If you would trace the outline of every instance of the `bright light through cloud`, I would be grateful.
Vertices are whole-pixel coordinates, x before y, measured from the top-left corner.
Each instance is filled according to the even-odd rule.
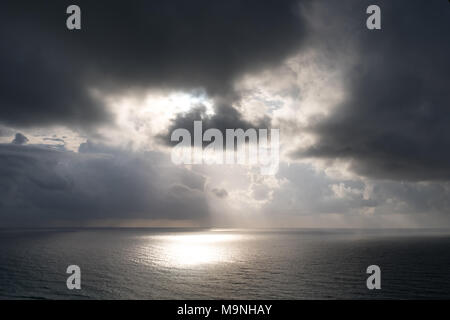
[[[152,149],[157,148],[158,143],[154,141],[153,137],[163,132],[170,125],[170,121],[180,114],[185,113],[194,108],[201,106],[206,109],[206,114],[210,115],[214,113],[213,106],[213,101],[203,91],[189,92],[178,91],[170,92],[150,92],[144,95],[140,94],[130,94],[123,96],[108,96],[104,97],[106,103],[115,116],[115,122],[116,126],[112,128],[108,127],[100,129],[101,134],[110,138],[113,136],[115,141],[121,141],[122,144],[127,145],[132,142],[136,148],[144,149]]]

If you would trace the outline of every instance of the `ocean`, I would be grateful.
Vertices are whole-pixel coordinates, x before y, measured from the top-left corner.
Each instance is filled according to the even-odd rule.
[[[450,299],[450,232],[441,230],[347,230],[315,229],[281,230],[131,229],[48,229],[8,230],[0,230],[0,299],[433,299]],[[78,265],[81,270],[81,290],[68,290],[65,283],[70,275],[65,272],[69,265]],[[369,275],[365,271],[369,265],[378,265],[381,270],[381,290],[368,290],[366,284]]]

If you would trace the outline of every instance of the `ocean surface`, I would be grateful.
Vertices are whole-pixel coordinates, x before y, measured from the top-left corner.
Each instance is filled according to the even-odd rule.
[[[414,299],[450,299],[450,234],[444,231],[416,230],[305,230],[191,230],[169,229],[42,229],[38,230],[0,230],[0,299]],[[368,290],[366,286],[366,267],[374,264],[381,268],[381,290]],[[78,265],[81,269],[81,290],[68,290],[66,286],[66,270],[69,265]]]

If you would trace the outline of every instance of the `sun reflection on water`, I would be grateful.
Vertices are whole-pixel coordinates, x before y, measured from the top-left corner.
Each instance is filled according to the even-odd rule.
[[[232,262],[236,257],[236,250],[232,250],[235,246],[234,242],[242,240],[242,236],[235,234],[229,234],[210,232],[212,233],[178,234],[151,236],[152,240],[157,242],[149,249],[153,252],[149,255],[153,257],[152,262],[167,267],[185,267],[209,264]]]

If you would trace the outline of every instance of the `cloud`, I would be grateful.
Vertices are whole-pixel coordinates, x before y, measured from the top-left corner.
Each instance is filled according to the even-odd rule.
[[[374,180],[365,178],[349,179],[343,179],[331,178],[322,172],[314,170],[307,164],[292,164],[288,166],[284,164],[280,168],[278,177],[282,182],[279,187],[273,190],[272,201],[265,203],[261,211],[260,217],[272,221],[272,225],[287,226],[294,225],[320,227],[362,227],[366,228],[381,227],[387,228],[404,227],[448,227],[450,223],[450,182],[407,182]]]
[[[206,1],[148,1],[138,0],[125,4],[121,1],[78,1],[82,14],[82,30],[69,32],[65,27],[66,9],[72,2],[64,1],[40,3],[8,0],[0,4],[0,34],[1,38],[0,65],[2,72],[0,80],[0,118],[2,122],[17,126],[27,126],[53,124],[63,124],[80,127],[110,120],[111,116],[94,90],[113,92],[129,89],[147,89],[151,87],[178,89],[204,87],[211,96],[229,96],[233,91],[233,81],[240,75],[278,63],[301,46],[305,28],[298,1]]]
[[[361,175],[376,178],[413,181],[424,180],[450,180],[450,114],[448,110],[450,103],[450,92],[447,87],[450,80],[450,61],[448,57],[450,50],[448,35],[450,24],[448,5],[445,1],[429,3],[418,1],[403,2],[381,1],[377,3],[382,11],[382,29],[378,31],[370,31],[362,27],[364,22],[361,14],[370,2],[360,1],[341,5],[326,3],[326,10],[332,10],[334,16],[340,19],[340,27],[358,31],[339,34],[340,41],[326,42],[332,37],[336,37],[336,32],[331,30],[318,40],[332,44],[332,52],[343,51],[345,43],[353,43],[357,50],[358,60],[345,75],[346,99],[320,120],[310,124],[306,130],[317,137],[317,142],[307,147],[300,147],[292,156],[296,158],[316,158],[349,160],[353,171]]]
[[[17,133],[15,136],[14,141],[13,139],[12,144],[16,144],[20,145],[25,144],[30,140],[27,137],[20,133]]]
[[[211,189],[211,192],[217,197],[222,199],[228,197],[228,193],[227,190],[226,190],[222,188],[215,188]]]
[[[164,155],[150,152],[141,154],[123,150],[117,150],[113,153],[101,146],[97,146],[91,143],[89,150],[79,153],[49,149],[42,146],[5,144],[0,145],[0,173],[2,177],[0,184],[0,220],[2,225],[35,226],[58,222],[82,225],[90,220],[115,219],[139,219],[192,220],[204,225],[208,223],[208,209],[202,184],[203,178],[190,171],[168,165],[169,159]]]
[[[225,137],[226,129],[242,129],[245,131],[248,129],[259,129],[270,128],[271,119],[266,116],[260,118],[260,120],[253,123],[244,119],[241,113],[232,106],[225,104],[217,104],[214,109],[214,114],[208,115],[205,107],[201,105],[187,112],[178,114],[176,116],[172,121],[166,132],[165,132],[157,136],[161,143],[169,145],[174,145],[179,142],[171,142],[171,135],[174,130],[183,128],[188,130],[193,138],[194,136],[194,121],[202,121],[202,128],[203,132],[209,129],[217,129],[221,131],[223,136]],[[205,146],[211,142],[204,142]],[[192,145],[194,139],[192,138]]]
[[[402,215],[401,223],[418,221],[418,225],[448,225],[450,164],[449,61],[450,44],[447,39],[450,28],[448,5],[445,1],[431,3],[378,1],[382,11],[382,30],[370,31],[365,28],[367,1],[180,1],[155,2],[138,0],[128,4],[117,1],[77,1],[82,10],[82,31],[68,31],[65,27],[67,1],[40,3],[8,0],[0,2],[0,136],[3,142],[15,142],[0,145],[0,225],[35,226],[61,222],[80,224],[90,221],[144,219],[191,220],[208,226],[212,209],[217,219],[236,218],[237,226],[247,217],[252,224],[303,226],[299,217],[321,217],[317,227],[334,219],[344,221],[340,226],[376,226],[384,217]],[[281,156],[280,172],[270,180],[260,180],[245,168],[205,167],[184,168],[172,166],[167,150],[156,144],[152,137],[157,134],[160,143],[170,145],[170,132],[183,127],[192,133],[194,120],[203,120],[203,129],[256,128],[280,127],[282,144],[296,161]],[[200,99],[191,99],[188,107],[159,103],[174,92],[181,92],[189,97],[201,93]],[[65,128],[69,133],[52,135],[54,128]],[[154,93],[153,100],[138,99]]]

